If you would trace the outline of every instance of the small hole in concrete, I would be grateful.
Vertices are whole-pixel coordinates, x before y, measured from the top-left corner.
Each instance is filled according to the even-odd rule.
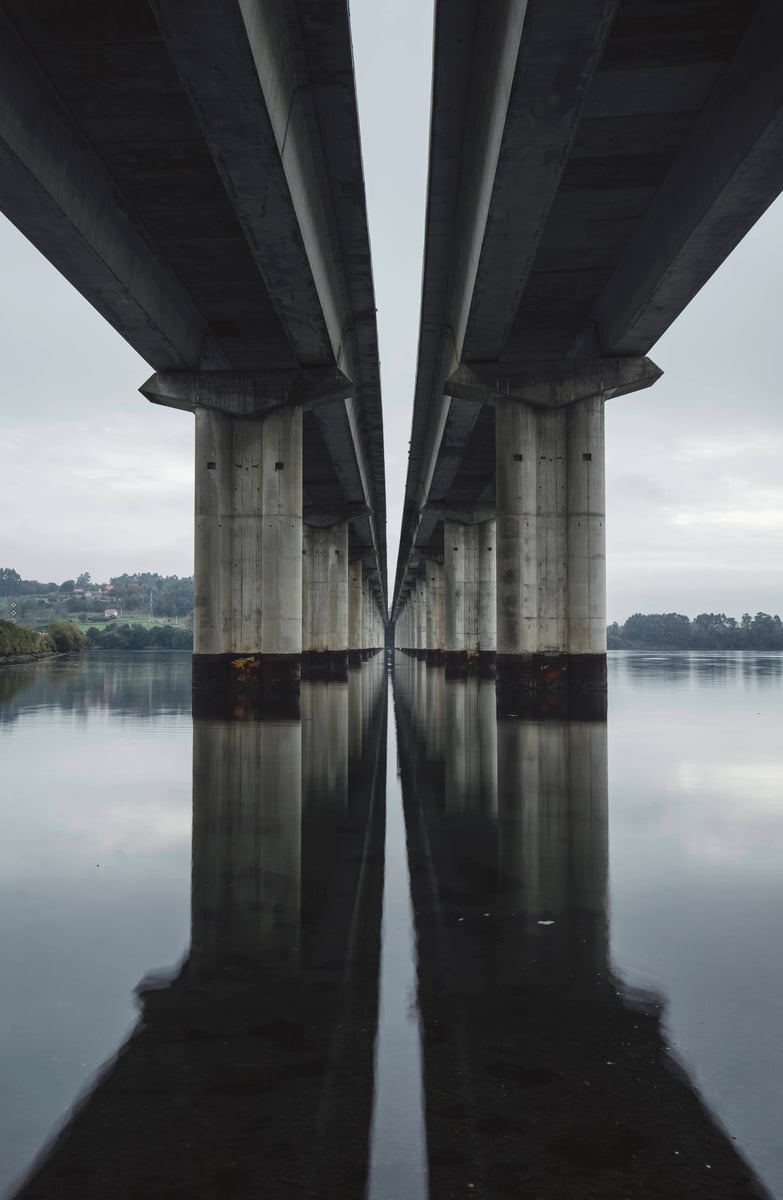
[[[206,465],[208,471],[209,470],[215,470],[216,468],[216,462],[212,461],[208,461]]]
[[[280,471],[284,469],[284,464],[282,461],[279,461],[275,462],[275,469],[276,471]]]
[[[592,454],[588,452],[586,452],[582,454],[583,461],[591,461],[592,459]]]
[[[523,456],[524,455],[515,453],[513,457],[514,461],[519,462],[523,461]]]

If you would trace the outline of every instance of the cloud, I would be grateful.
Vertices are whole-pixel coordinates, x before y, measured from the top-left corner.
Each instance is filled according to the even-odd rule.
[[[186,414],[147,409],[141,402],[136,412],[107,414],[102,421],[49,424],[44,435],[39,425],[19,425],[4,434],[4,470],[0,479],[0,510],[3,514],[2,565],[15,567],[26,577],[61,580],[87,568],[98,581],[124,570],[146,569],[183,575],[192,573],[193,428]]]

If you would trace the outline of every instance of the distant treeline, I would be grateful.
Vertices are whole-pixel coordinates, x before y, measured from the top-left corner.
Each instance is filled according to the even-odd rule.
[[[132,625],[114,622],[104,628],[88,627],[86,634],[86,650],[191,650],[193,645],[192,629],[167,625],[154,626],[149,628],[139,624]]]
[[[783,650],[783,625],[779,616],[759,612],[755,616],[745,613],[739,621],[722,613],[701,613],[691,620],[688,616],[677,613],[649,614],[634,613],[621,625],[616,622],[607,627],[607,644],[609,649],[712,650]]]
[[[155,617],[184,617],[193,611],[193,578],[147,572],[123,573],[103,583],[94,582],[89,572],[83,572],[74,579],[67,579],[59,583],[25,579],[14,568],[0,568],[0,599],[16,601],[17,617],[30,623],[41,618],[46,611],[55,616],[77,613],[102,614],[107,607],[115,607],[124,612],[152,612]]]

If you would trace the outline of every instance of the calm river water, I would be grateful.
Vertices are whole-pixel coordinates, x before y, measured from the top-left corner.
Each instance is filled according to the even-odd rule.
[[[422,1197],[783,1197],[783,961],[780,950],[783,873],[783,655],[612,653],[608,722],[497,718],[491,681],[445,681],[443,672],[397,655],[392,684],[381,656],[350,673],[349,684],[302,685],[301,720],[195,719],[191,717],[189,655],[97,655],[0,670],[0,1196],[36,1199],[322,1197],[416,1200]]]

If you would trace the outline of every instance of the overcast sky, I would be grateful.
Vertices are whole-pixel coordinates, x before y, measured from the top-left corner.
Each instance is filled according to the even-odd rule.
[[[780,612],[783,608],[783,440],[777,360],[783,275],[783,205],[778,201],[650,354],[666,374],[653,389],[610,402],[607,409],[608,573],[610,621],[640,611]],[[0,217],[0,352],[3,364],[3,402],[0,426],[0,565],[16,568],[25,577],[60,581],[88,569],[98,581],[127,569],[192,574],[193,420],[189,415],[149,405],[136,391],[152,371],[12,227]],[[430,93],[431,11],[421,0],[401,0],[383,7],[374,0],[351,0],[353,31],[380,339],[385,427],[391,580],[395,570],[417,350]]]

